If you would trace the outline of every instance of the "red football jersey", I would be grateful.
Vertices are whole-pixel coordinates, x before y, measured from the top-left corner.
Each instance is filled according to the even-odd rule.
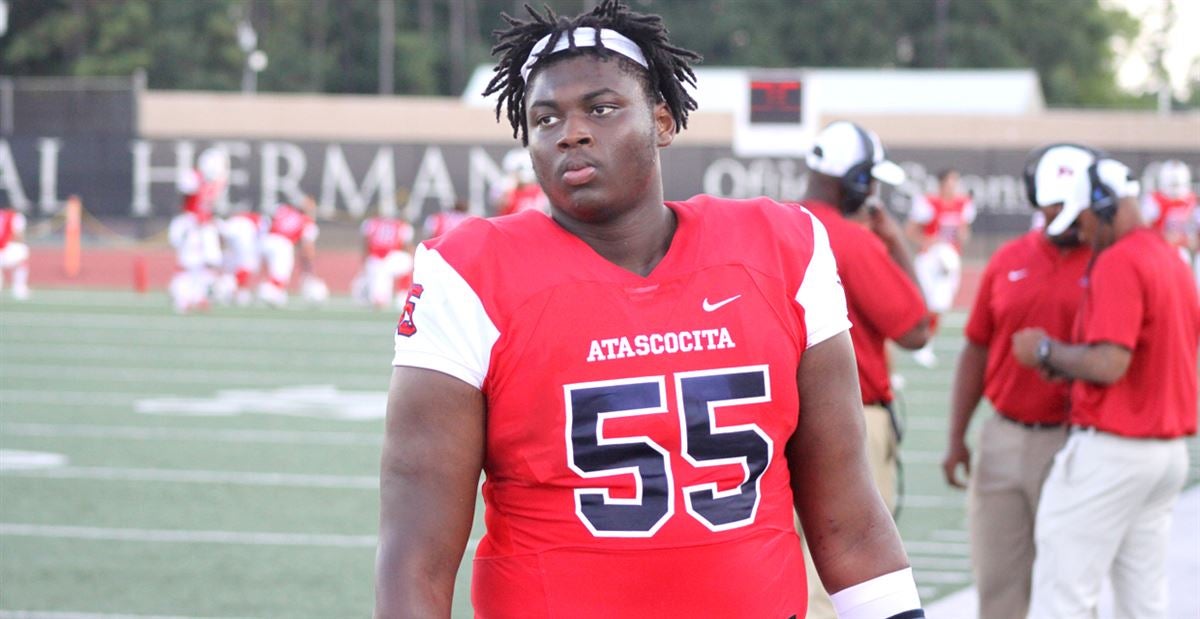
[[[1076,380],[1072,393],[1071,423],[1129,437],[1144,438],[1170,438],[1196,434],[1198,400],[1196,367],[1200,342],[1200,300],[1189,269],[1161,237],[1146,227],[1127,234],[1096,257],[1076,330],[1076,342],[1118,344],[1133,352],[1126,374],[1109,387]]]
[[[847,220],[835,207],[814,201],[804,203],[825,225],[845,290],[849,317],[853,327],[850,332],[854,347],[863,402],[869,404],[888,403],[893,400],[885,342],[899,337],[914,327],[928,313],[922,294],[910,277],[891,259],[882,241],[862,224]]]
[[[12,239],[16,233],[23,232],[25,225],[25,219],[23,214],[13,209],[8,209],[4,208],[0,210],[0,249],[4,249]]]
[[[975,205],[969,196],[957,196],[948,200],[935,195],[928,195],[915,201],[909,218],[922,225],[922,231],[925,236],[950,243],[956,247],[960,247],[959,229],[962,225],[972,223],[976,215]]]
[[[413,239],[413,230],[411,225],[402,220],[383,217],[367,219],[362,226],[362,233],[365,238],[369,254],[376,257],[383,258],[393,251],[402,251]]]
[[[269,233],[287,238],[293,243],[298,243],[301,239],[308,240],[315,240],[317,235],[317,228],[312,219],[298,209],[282,203],[276,209],[272,216]]]
[[[1171,197],[1159,192],[1154,192],[1145,197],[1142,210],[1147,222],[1174,245],[1186,246],[1190,238],[1197,234],[1197,215],[1196,211],[1197,199],[1195,194],[1189,193],[1180,197]]]
[[[467,219],[475,216],[467,213],[456,211],[439,211],[428,216],[426,219],[423,227],[426,238],[432,239],[447,233],[460,225]]]
[[[498,214],[503,215],[515,214],[528,210],[545,211],[547,207],[547,200],[540,186],[534,182],[514,188],[505,196],[505,201],[500,206]]]
[[[804,349],[847,329],[846,306],[824,229],[807,211],[767,200],[733,201],[700,196],[670,206],[679,221],[669,251],[646,278],[613,265],[547,216],[531,213],[493,220],[471,219],[453,232],[418,247],[413,291],[397,331],[395,364],[430,368],[459,378],[484,391],[488,418],[485,472],[486,534],[479,544],[474,564],[473,601],[477,617],[804,617],[806,606],[804,562],[793,524],[793,504],[784,449],[802,411],[795,375]]]
[[[224,188],[224,183],[206,180],[199,170],[194,170],[189,173],[191,175],[183,185],[189,190],[185,195],[182,210],[193,214],[201,224],[211,220],[214,206]]]
[[[1038,371],[1021,365],[1012,354],[1012,334],[1027,327],[1040,327],[1055,339],[1069,341],[1084,295],[1087,267],[1092,253],[1088,247],[1078,247],[1062,252],[1039,231],[1032,231],[1001,246],[986,266],[965,330],[965,336],[972,342],[988,349],[983,391],[995,408],[1007,417],[1028,423],[1062,423],[1066,421],[1069,407],[1069,383],[1043,381]]]

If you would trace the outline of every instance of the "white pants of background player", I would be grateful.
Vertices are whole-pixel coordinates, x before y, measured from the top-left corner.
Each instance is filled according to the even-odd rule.
[[[1044,485],[1035,521],[1036,557],[1034,561],[1029,619],[1079,619],[1095,617],[1104,576],[1111,576],[1115,602],[1115,616],[1119,619],[1167,619],[1167,587],[1166,566],[1173,506],[1184,484],[1188,467],[1188,456],[1184,440],[1131,439],[1092,430],[1075,430],[1056,456],[1050,473]]]
[[[287,303],[288,297],[287,289],[294,269],[295,259],[295,244],[288,238],[275,234],[269,234],[264,238],[262,247],[268,279],[259,286],[259,298],[271,305],[283,305]]]
[[[183,312],[205,306],[215,277],[215,271],[221,260],[220,242],[217,227],[210,222],[200,223],[189,213],[183,213],[173,218],[168,229],[168,239],[177,252],[177,271],[169,285],[169,293],[176,311]]]
[[[18,300],[24,300],[29,297],[28,278],[28,265],[29,249],[25,243],[12,241],[8,243],[0,252],[0,290],[3,290],[5,272],[12,272],[12,293],[14,298]]]
[[[251,301],[250,278],[259,273],[262,257],[259,240],[259,231],[252,220],[241,217],[234,217],[225,221],[221,228],[221,235],[224,240],[223,273],[216,286],[217,297],[220,302],[227,303],[236,300],[239,305],[246,305]]]
[[[393,251],[388,253],[386,257],[369,256],[365,259],[363,270],[356,282],[355,289],[356,296],[377,308],[384,308],[391,304],[395,292],[394,288],[396,280],[410,274],[413,269],[413,257],[405,251]]]
[[[939,241],[914,257],[913,266],[925,297],[928,310],[935,313],[944,313],[950,309],[960,284],[961,276],[961,258],[953,245]]]

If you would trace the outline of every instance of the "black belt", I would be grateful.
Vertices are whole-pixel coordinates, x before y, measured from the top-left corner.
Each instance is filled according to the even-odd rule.
[[[1008,422],[1027,428],[1036,430],[1061,428],[1066,424],[1063,422],[1056,422],[1052,423],[1042,422],[1027,422],[1015,419],[997,411],[997,417]]]
[[[892,401],[880,401],[864,403],[864,407],[868,407],[875,406],[884,408],[888,412],[890,421],[898,443],[902,442],[903,432]]]

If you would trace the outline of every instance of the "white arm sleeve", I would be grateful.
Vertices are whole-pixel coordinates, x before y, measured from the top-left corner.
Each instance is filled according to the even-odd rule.
[[[813,253],[795,299],[804,309],[807,340],[806,349],[850,328],[851,324],[848,318],[847,304],[843,287],[837,271],[837,265],[830,246],[827,232],[819,220],[809,213],[813,228]]]
[[[414,288],[421,286],[420,295],[410,294],[411,314],[406,305],[395,339],[394,366],[408,366],[434,370],[457,378],[480,389],[488,372],[492,349],[499,338],[500,332],[487,313],[475,291],[437,252],[420,245],[415,255]],[[411,326],[407,329],[402,328],[406,322]]]
[[[935,213],[932,205],[925,196],[918,196],[913,199],[912,207],[909,214],[908,220],[920,224],[926,224],[933,220]]]
[[[973,199],[968,201],[964,204],[962,213],[963,221],[967,224],[972,224],[977,217],[978,211],[975,203]]]

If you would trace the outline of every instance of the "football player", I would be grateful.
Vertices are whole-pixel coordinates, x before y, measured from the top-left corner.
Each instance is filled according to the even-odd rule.
[[[263,253],[267,266],[267,280],[259,285],[259,298],[271,306],[280,307],[287,304],[288,296],[287,291],[295,265],[296,247],[300,247],[300,261],[302,276],[302,291],[309,300],[320,301],[322,282],[313,273],[316,253],[315,242],[320,232],[315,221],[316,211],[315,200],[306,195],[300,208],[281,203],[271,215],[271,224],[262,243]]]
[[[175,311],[180,313],[207,308],[211,289],[221,262],[221,246],[219,234],[213,215],[216,202],[226,187],[229,165],[227,153],[218,149],[208,149],[200,156],[196,169],[188,171],[177,180],[177,186],[183,197],[181,212],[172,219],[168,228],[168,239],[176,251],[176,272],[169,284],[169,291]]]
[[[929,308],[935,315],[934,330],[937,316],[950,310],[961,281],[961,252],[970,235],[970,225],[976,217],[976,208],[970,196],[958,193],[959,173],[952,168],[938,172],[938,190],[936,194],[922,196],[914,200],[907,227],[908,236],[919,247],[913,263]],[[935,367],[937,360],[931,341],[913,354],[914,360],[924,367]]]
[[[620,1],[604,0],[593,10],[573,19],[533,12],[498,33],[498,71],[484,94],[497,94],[517,137],[525,141],[553,211],[473,220],[417,249],[414,284],[399,323],[381,473],[381,515],[375,609],[378,617],[448,617],[456,572],[469,537],[481,472],[487,529],[474,556],[473,609],[479,617],[803,617],[806,604],[803,557],[791,514],[800,512],[818,568],[842,615],[849,618],[924,617],[903,546],[866,466],[861,406],[844,299],[823,225],[803,209],[763,199],[736,201],[700,196],[684,202],[664,202],[659,153],[684,126],[695,103],[685,90],[696,55],[670,43],[660,17],[630,12]]]
[[[393,291],[398,288],[397,295],[406,295],[411,279],[412,259],[409,247],[413,240],[413,228],[408,222],[394,216],[381,215],[363,221],[361,232],[364,238],[364,265],[354,284],[356,296],[379,310],[393,304]],[[395,286],[399,279],[401,286]]]
[[[12,208],[0,208],[0,289],[3,288],[5,272],[11,273],[12,283],[12,295],[15,300],[22,301],[29,299],[30,293],[28,284],[29,266],[29,250],[24,240],[26,221],[24,214]]]
[[[269,219],[256,212],[250,211],[240,211],[218,222],[218,227],[223,243],[223,271],[214,288],[217,300],[225,305],[234,302],[242,306],[249,305],[253,299],[251,284],[251,278],[256,277],[261,269],[262,256],[261,241],[269,226]]]

